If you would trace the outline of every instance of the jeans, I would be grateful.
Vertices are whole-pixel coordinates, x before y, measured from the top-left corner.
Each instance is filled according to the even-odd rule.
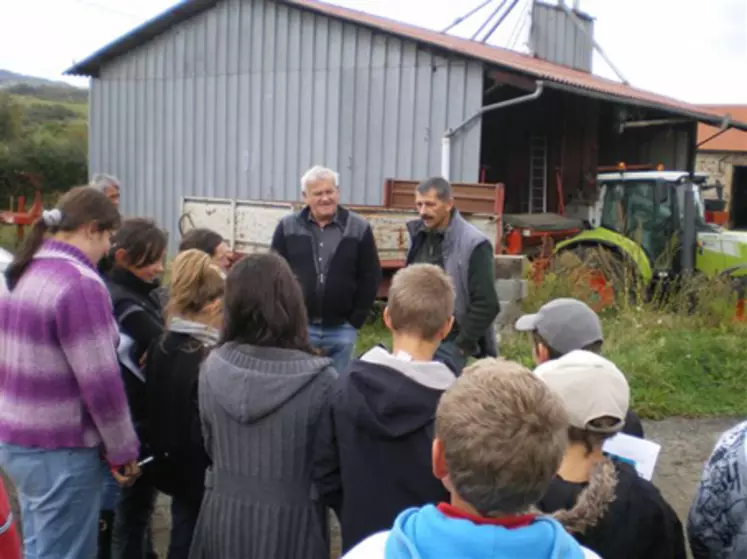
[[[121,491],[119,484],[114,478],[111,472],[109,465],[104,461],[102,461],[103,478],[103,486],[101,508],[102,511],[115,511],[117,507]]]
[[[98,449],[81,448],[48,450],[1,444],[0,449],[0,463],[17,487],[20,503],[25,552],[24,559],[72,559],[95,558],[97,553],[99,514],[103,484],[101,462]]]
[[[112,542],[113,559],[145,559],[151,553],[150,521],[155,505],[157,493],[146,475],[137,480],[132,486],[122,488],[119,503],[115,515]]]
[[[445,341],[440,344],[435,352],[433,360],[443,363],[449,367],[454,372],[457,377],[460,376],[468,360],[468,356],[463,355],[454,342],[447,342]]]
[[[309,336],[311,345],[316,348],[324,351],[327,357],[331,358],[336,371],[341,372],[346,369],[351,359],[355,346],[357,340],[358,332],[353,326],[348,323],[338,326],[326,327],[313,323],[309,325]]]
[[[199,513],[200,505],[187,501],[174,498],[171,503],[172,527],[167,559],[187,559]]]

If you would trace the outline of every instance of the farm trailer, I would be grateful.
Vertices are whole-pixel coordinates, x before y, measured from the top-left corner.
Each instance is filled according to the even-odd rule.
[[[300,202],[282,202],[196,197],[183,197],[180,225],[181,235],[196,227],[207,227],[221,234],[237,254],[248,254],[268,251],[273,233],[281,218],[298,210],[304,205]],[[465,218],[488,238],[494,248],[497,292],[501,301],[501,315],[497,318],[500,324],[516,315],[515,304],[527,295],[527,282],[524,278],[526,256],[518,252],[511,254],[506,252],[503,240],[505,227],[503,211],[504,189],[502,184],[493,185],[458,183],[454,185],[455,204]],[[392,275],[405,264],[409,241],[406,222],[418,218],[414,203],[415,181],[387,180],[384,191],[384,206],[345,206],[360,214],[369,221],[376,241],[384,275],[378,297],[386,298]]]

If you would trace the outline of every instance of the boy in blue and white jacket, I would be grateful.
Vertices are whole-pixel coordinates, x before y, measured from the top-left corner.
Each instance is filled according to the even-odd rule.
[[[568,417],[563,405],[544,383],[519,364],[501,359],[484,359],[467,368],[453,386],[444,393],[438,405],[432,456],[433,472],[451,494],[450,502],[408,509],[399,514],[392,529],[369,537],[345,555],[344,559],[429,559],[458,557],[462,559],[599,559],[596,554],[581,547],[556,520],[540,514],[533,506],[544,494],[559,466],[567,443]]]

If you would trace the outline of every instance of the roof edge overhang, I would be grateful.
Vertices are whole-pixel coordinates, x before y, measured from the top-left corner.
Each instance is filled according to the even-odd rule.
[[[733,128],[747,132],[747,123],[731,120],[729,115],[722,116],[691,110],[687,110],[662,103],[635,98],[615,95],[559,82],[543,78],[545,85],[549,88],[610,102],[631,105],[678,115],[686,117],[695,121],[718,127]]]
[[[74,64],[62,73],[62,75],[98,78],[103,65],[115,59],[136,47],[170,29],[174,24],[191,18],[217,5],[222,0],[182,0],[182,1],[151,18],[118,38],[102,47],[81,61]]]
[[[450,49],[435,42],[412,36],[397,30],[386,29],[381,24],[363,21],[356,17],[348,19],[332,11],[337,7],[323,3],[316,5],[310,2],[289,0],[287,4],[296,8],[310,11],[366,27],[412,41],[430,48],[445,49],[460,57],[477,61],[493,69],[507,72],[515,75],[519,74],[525,79],[544,82],[545,87],[600,100],[651,109],[682,116],[700,122],[725,129],[732,128],[747,132],[747,123],[731,120],[728,114],[723,116],[712,113],[697,111],[697,105],[693,105],[691,110],[669,104],[663,100],[659,102],[635,96],[618,95],[569,83],[555,79],[551,76],[540,75],[509,64],[503,65],[487,58],[466,52],[460,48]],[[62,75],[100,77],[101,67],[125,53],[168,30],[174,25],[191,18],[217,5],[222,0],[184,0],[178,4],[145,22],[125,35],[98,50],[85,59],[66,70]]]

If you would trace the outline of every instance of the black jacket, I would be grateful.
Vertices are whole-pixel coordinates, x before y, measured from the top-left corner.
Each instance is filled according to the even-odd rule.
[[[595,470],[589,483],[571,483],[556,477],[547,493],[538,506],[543,512],[565,515],[556,517],[579,542],[605,559],[686,559],[686,549],[683,527],[675,512],[652,483],[640,477],[632,466],[619,462],[606,461]]]
[[[147,283],[125,269],[116,267],[108,274],[107,283],[112,299],[114,314],[120,330],[120,345],[118,352],[126,392],[133,421],[141,442],[141,456],[148,454],[147,445],[147,420],[144,376],[140,365],[146,352],[153,340],[159,338],[165,329],[161,310],[151,292],[158,287],[158,283]],[[132,346],[126,350],[124,343],[128,339],[132,341]]]
[[[639,417],[631,409],[626,413],[625,424],[622,430],[622,433],[642,439],[645,438],[643,426],[641,421]]]
[[[340,519],[344,553],[377,531],[390,529],[396,516],[404,509],[449,500],[449,495],[441,482],[433,476],[431,462],[435,412],[440,396],[454,380],[453,374],[441,363],[415,364],[398,360],[379,346],[351,363],[347,371],[340,374],[330,406],[335,439],[327,459],[340,467],[337,485],[331,483],[321,488],[327,503],[337,510]],[[405,374],[402,370],[419,366],[420,372]],[[420,383],[431,381],[431,387]]]
[[[159,490],[173,497],[183,499],[199,506],[203,496],[205,471],[211,462],[204,448],[198,405],[198,385],[200,366],[209,349],[189,334],[168,332],[164,336],[154,342],[149,349],[145,367],[147,406],[147,413],[150,420],[149,437],[150,447],[156,459],[150,467],[151,480]]]
[[[309,208],[285,217],[279,223],[273,235],[271,248],[285,258],[297,277],[303,290],[309,318],[320,317],[324,326],[335,326],[348,322],[355,328],[360,328],[368,316],[374,303],[381,278],[381,268],[373,233],[367,221],[357,214],[338,205],[338,218],[345,231],[331,260],[326,278],[320,286],[316,264],[315,247],[309,222]],[[318,289],[322,290],[321,297],[318,296]]]

